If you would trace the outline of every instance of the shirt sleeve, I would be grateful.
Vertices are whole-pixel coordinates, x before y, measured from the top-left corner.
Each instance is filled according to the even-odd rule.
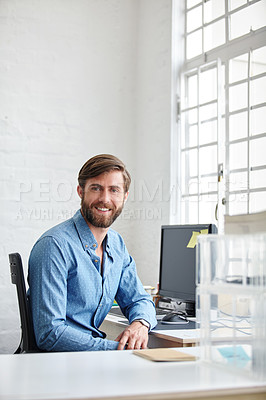
[[[127,317],[130,323],[137,319],[143,319],[150,324],[150,329],[154,328],[157,324],[155,309],[155,307],[151,297],[145,290],[137,274],[136,266],[135,262],[129,254],[125,246],[124,251],[124,263],[121,277],[119,286],[116,297],[116,300],[125,316]]]
[[[32,250],[29,261],[29,273],[28,277],[29,285],[29,293],[34,330],[37,344],[40,349],[51,351],[79,351],[102,350],[117,350],[118,342],[105,339],[98,337],[94,337],[90,331],[86,332],[82,330],[69,325],[66,321],[67,295],[68,264],[63,249],[55,238],[48,236],[42,238],[37,242]]]

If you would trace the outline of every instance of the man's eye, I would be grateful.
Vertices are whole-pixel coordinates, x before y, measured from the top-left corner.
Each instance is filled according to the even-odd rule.
[[[98,187],[91,187],[91,190],[94,191],[98,191],[101,189]]]

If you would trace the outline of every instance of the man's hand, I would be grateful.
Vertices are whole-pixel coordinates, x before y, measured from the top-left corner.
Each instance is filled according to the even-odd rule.
[[[143,349],[147,348],[148,340],[148,328],[138,321],[134,321],[115,339],[120,342],[119,343],[117,350],[123,350],[127,344],[126,348],[130,350],[135,349]]]

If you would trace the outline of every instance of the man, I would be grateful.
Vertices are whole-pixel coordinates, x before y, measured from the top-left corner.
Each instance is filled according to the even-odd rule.
[[[36,341],[39,348],[49,351],[72,351],[138,349],[147,347],[148,331],[156,325],[155,308],[150,296],[146,293],[137,275],[135,263],[130,256],[120,235],[109,227],[121,213],[128,194],[131,178],[122,161],[111,155],[104,154],[95,156],[86,162],[79,172],[77,192],[81,200],[81,207],[72,218],[54,227],[42,235],[33,247],[29,260],[29,293]],[[105,339],[106,334],[98,329],[113,304],[114,298],[129,321],[129,326],[113,341]]]

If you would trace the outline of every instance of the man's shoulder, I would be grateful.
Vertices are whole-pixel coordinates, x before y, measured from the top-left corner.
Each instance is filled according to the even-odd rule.
[[[48,230],[42,234],[39,240],[44,238],[46,237],[50,237],[58,240],[62,239],[62,240],[67,238],[68,236],[73,234],[73,230],[75,229],[73,218],[71,218],[58,224],[52,227]]]
[[[110,245],[115,245],[117,247],[121,248],[125,247],[125,245],[124,241],[122,237],[118,232],[111,228],[108,231],[108,243],[112,244]]]

